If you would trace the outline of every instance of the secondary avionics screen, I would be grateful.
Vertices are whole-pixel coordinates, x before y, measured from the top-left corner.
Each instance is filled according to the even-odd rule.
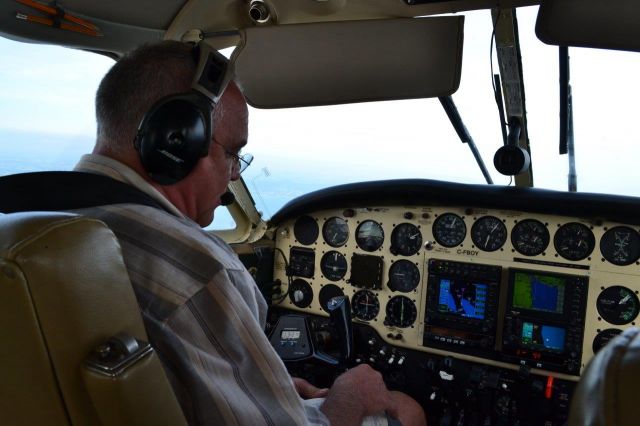
[[[565,329],[563,328],[537,324],[532,322],[522,322],[521,345],[534,349],[544,349],[558,351],[564,351],[565,333]]]
[[[485,310],[487,295],[487,284],[463,281],[441,278],[439,284],[439,288],[438,311],[442,313],[453,314],[458,316],[479,319],[485,319]]]
[[[514,273],[512,307],[535,311],[548,312],[562,314],[563,310],[565,294],[566,280],[560,277],[518,271]]]

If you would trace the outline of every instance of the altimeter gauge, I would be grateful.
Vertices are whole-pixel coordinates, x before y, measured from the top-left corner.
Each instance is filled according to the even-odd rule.
[[[503,222],[499,218],[492,216],[484,216],[475,221],[471,230],[471,237],[474,245],[484,251],[491,252],[498,250],[503,246],[507,238],[507,229]]]

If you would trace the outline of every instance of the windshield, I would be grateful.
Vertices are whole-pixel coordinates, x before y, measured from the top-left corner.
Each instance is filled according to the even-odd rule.
[[[249,150],[255,154],[255,163],[243,175],[259,209],[268,217],[294,197],[331,185],[372,180],[407,178],[421,178],[481,184],[486,182],[467,145],[460,142],[437,98],[282,110],[251,110]],[[635,159],[640,150],[640,137],[630,131],[636,114],[632,101],[640,97],[640,86],[635,81],[640,72],[640,55],[635,53],[571,48],[571,82],[573,90],[575,140],[578,191],[640,196],[640,189],[636,184]],[[568,160],[566,155],[559,155],[559,96],[558,47],[543,44],[535,36],[536,6],[517,9],[525,86],[529,140],[531,145],[534,185],[541,188],[567,190]],[[465,44],[460,88],[452,97],[496,185],[509,185],[510,178],[499,174],[493,166],[493,156],[502,143],[498,112],[491,85],[490,46],[492,23],[489,10],[465,13]],[[494,72],[498,70],[494,48]]]
[[[460,142],[438,99],[415,100],[276,110],[250,110],[250,143],[245,150],[255,155],[255,161],[242,176],[264,218],[268,219],[287,202],[300,195],[332,185],[382,179],[419,178],[482,184],[485,180],[468,146]],[[93,100],[97,85],[113,62],[108,58],[90,53],[50,46],[24,44],[0,38],[0,53],[5,60],[0,68],[0,136],[3,146],[0,161],[0,175],[36,170],[70,170],[81,155],[91,151],[95,135]],[[634,79],[640,74],[640,55],[632,53],[570,48],[578,191],[640,196],[635,180],[638,175],[634,164],[640,145],[640,136],[630,130],[638,112],[632,102],[640,97],[640,87]],[[542,44],[534,35],[537,6],[517,10],[524,75],[529,138],[531,145],[534,183],[536,187],[563,190],[567,188],[568,158],[558,155],[559,114],[558,109],[558,48]],[[465,42],[461,83],[453,98],[496,184],[509,185],[510,178],[497,173],[493,166],[493,155],[502,144],[498,113],[492,92],[490,58],[491,19],[489,10],[465,13]],[[235,226],[229,215],[216,213],[216,229]],[[494,71],[499,70],[494,58]]]

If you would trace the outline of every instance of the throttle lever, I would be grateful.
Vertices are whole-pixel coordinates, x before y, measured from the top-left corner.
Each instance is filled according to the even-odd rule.
[[[337,296],[330,299],[327,303],[327,309],[330,315],[330,321],[337,333],[338,345],[340,352],[340,360],[343,365],[351,362],[353,354],[353,333],[350,304],[349,300],[347,296]]]

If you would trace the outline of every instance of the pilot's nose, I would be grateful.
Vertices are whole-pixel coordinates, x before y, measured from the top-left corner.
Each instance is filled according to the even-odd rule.
[[[234,165],[232,168],[231,172],[230,181],[237,181],[240,177],[240,169],[239,165]]]

